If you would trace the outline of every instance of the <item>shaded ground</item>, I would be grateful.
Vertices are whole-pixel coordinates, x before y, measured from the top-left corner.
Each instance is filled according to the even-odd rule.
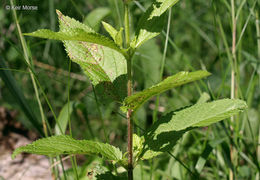
[[[44,156],[23,154],[18,155],[13,161],[11,158],[11,154],[14,149],[18,147],[29,143],[36,139],[37,135],[32,132],[25,130],[20,123],[13,120],[17,113],[8,111],[4,108],[0,106],[0,179],[2,178],[6,180],[20,180],[18,179],[27,180],[47,180],[52,179],[49,167],[50,167],[48,159]]]

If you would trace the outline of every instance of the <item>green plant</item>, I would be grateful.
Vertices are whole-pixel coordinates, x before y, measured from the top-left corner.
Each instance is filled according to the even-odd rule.
[[[178,73],[165,79],[161,82],[140,92],[133,94],[132,79],[132,58],[135,53],[136,49],[149,40],[160,34],[163,28],[165,12],[178,1],[176,0],[158,0],[153,3],[142,16],[139,22],[133,40],[130,39],[129,10],[129,6],[130,0],[124,2],[125,10],[125,27],[121,27],[119,31],[107,23],[103,22],[103,26],[112,39],[97,33],[90,27],[62,14],[59,10],[57,13],[59,18],[60,32],[55,32],[44,29],[31,33],[24,34],[31,36],[59,40],[63,41],[66,50],[68,55],[72,61],[78,63],[89,78],[97,91],[97,95],[106,101],[117,101],[121,106],[121,110],[126,114],[128,122],[128,150],[124,155],[120,149],[106,143],[84,140],[75,140],[70,136],[64,135],[64,126],[57,125],[57,130],[61,135],[44,138],[34,142],[33,143],[15,150],[12,156],[13,158],[19,153],[24,152],[47,155],[53,157],[64,154],[74,155],[77,154],[89,154],[100,155],[114,164],[125,168],[128,172],[128,179],[133,179],[133,170],[135,166],[143,160],[150,159],[163,153],[171,150],[184,133],[198,127],[203,127],[230,117],[247,108],[246,102],[236,99],[224,99],[215,101],[208,103],[198,103],[193,106],[174,112],[170,112],[158,120],[140,136],[133,133],[133,114],[148,100],[152,97],[160,94],[172,88],[180,86],[201,79],[210,75],[207,71],[183,72]],[[123,29],[125,33],[123,36]]]

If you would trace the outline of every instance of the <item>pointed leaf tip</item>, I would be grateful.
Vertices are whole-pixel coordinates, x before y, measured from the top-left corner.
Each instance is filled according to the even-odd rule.
[[[176,87],[195,81],[211,75],[209,72],[200,70],[200,71],[191,72],[187,72],[183,71],[176,74],[167,78],[158,84],[151,87],[126,98],[123,103],[123,105],[120,109],[125,112],[128,108],[134,111],[136,110],[144,103],[152,97],[156,95],[164,92],[172,88]]]
[[[122,157],[122,152],[117,148],[111,145],[103,143],[91,141],[89,140],[76,140],[71,137],[67,135],[60,135],[58,136],[52,136],[47,138],[43,138],[33,142],[33,143],[17,148],[13,153],[11,157],[14,159],[17,155],[23,152],[50,156],[55,156],[63,154],[83,154],[100,155],[109,160],[119,162],[117,161],[121,161]]]

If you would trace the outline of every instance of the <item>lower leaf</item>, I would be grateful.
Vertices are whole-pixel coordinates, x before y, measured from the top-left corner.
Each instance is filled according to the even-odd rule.
[[[46,138],[43,138],[36,141],[31,144],[17,148],[12,154],[12,158],[14,158],[19,154],[23,152],[50,156],[55,156],[63,154],[68,154],[66,155],[75,154],[81,154],[100,155],[109,160],[117,162],[121,160],[122,158],[122,152],[117,148],[111,145],[87,140],[76,140],[71,137],[67,135],[61,135],[59,136],[54,136]]]

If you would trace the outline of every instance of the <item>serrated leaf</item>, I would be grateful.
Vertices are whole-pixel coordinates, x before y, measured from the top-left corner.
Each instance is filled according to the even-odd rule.
[[[156,95],[164,92],[172,88],[183,85],[184,84],[198,80],[210,75],[210,73],[206,71],[198,71],[194,72],[180,72],[174,75],[167,78],[158,84],[141,92],[135,94],[126,98],[123,103],[123,106],[120,108],[124,111],[128,110],[126,109],[130,109],[133,111],[137,110],[140,106],[150,98]]]
[[[40,140],[35,141],[31,144],[17,148],[12,154],[12,158],[14,158],[19,154],[23,152],[36,154],[43,155],[52,156],[52,157],[64,154],[80,154],[101,155],[108,160],[117,161],[118,161],[122,159],[122,152],[117,148],[111,145],[87,140],[76,140],[71,137],[67,135],[61,135],[59,136],[54,136],[46,138],[38,139]]]
[[[31,33],[24,33],[24,35],[35,37],[50,39],[56,40],[60,40],[65,41],[63,40],[76,41],[85,42],[98,44],[99,45],[105,46],[109,48],[113,49],[123,54],[123,52],[113,41],[106,37],[97,33],[93,32],[87,32],[83,29],[77,28],[66,28],[66,31],[62,32],[56,32],[46,29],[41,29]]]
[[[177,112],[172,112],[168,114],[153,124],[151,128],[145,133],[145,147],[143,153],[143,159],[151,158],[160,154],[161,153],[172,149],[185,132],[197,127],[207,126],[230,117],[246,109],[248,107],[244,101],[236,99],[221,99],[223,100],[212,101],[214,102],[196,104],[188,108],[181,110]]]
[[[126,61],[124,56],[119,52],[122,52],[118,46],[114,42],[108,38],[99,34],[95,33],[93,29],[82,23],[74,19],[64,15],[59,11],[57,10],[59,20],[60,32],[53,32],[49,30],[39,30],[33,33],[26,34],[33,36],[53,39],[62,40],[64,44],[66,50],[71,60],[79,64],[85,73],[90,79],[97,90],[97,94],[101,95],[103,96],[99,96],[103,102],[112,101],[110,100],[122,101],[125,96],[126,74]]]
[[[79,64],[90,79],[95,87],[97,93],[101,99],[100,101],[105,103],[111,101],[111,99],[118,101],[122,101],[126,94],[126,72],[127,74],[126,65],[126,61],[124,56],[116,51],[107,47],[92,43],[85,42],[69,41],[63,41],[67,52],[70,58],[75,62]],[[93,32],[93,30],[87,26],[67,16],[64,16],[61,12],[57,11],[59,17],[60,31],[62,32],[66,32],[68,28],[79,28],[83,29],[88,32]]]
[[[135,43],[135,48],[137,48],[142,44],[148,40],[158,35],[159,35],[162,30],[164,23],[164,16],[163,16],[167,9],[168,9],[178,2],[178,0],[157,0],[149,7],[141,18],[138,24],[137,31],[137,39]]]

